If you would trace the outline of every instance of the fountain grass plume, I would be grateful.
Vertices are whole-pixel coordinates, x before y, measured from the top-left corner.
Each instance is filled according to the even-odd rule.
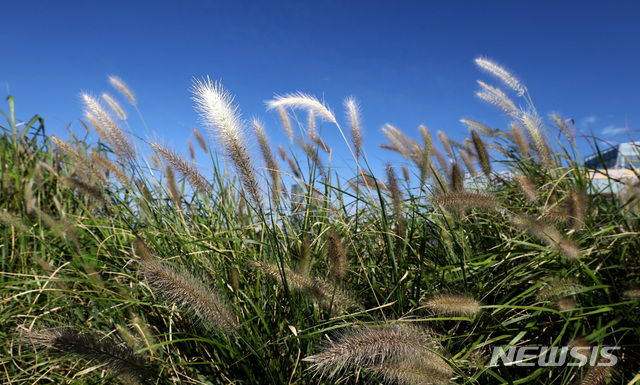
[[[151,253],[143,242],[138,240],[135,244],[136,253],[140,256],[140,272],[146,279],[153,290],[158,293],[168,302],[190,310],[209,326],[221,331],[228,335],[235,335],[238,327],[238,323],[235,316],[220,294],[215,291],[212,287],[197,279],[191,274],[176,269],[163,263]]]
[[[470,317],[472,318],[477,316],[482,312],[483,308],[479,301],[469,295],[449,294],[438,294],[425,302],[425,306],[438,315],[453,315]]]
[[[363,143],[362,134],[362,130],[360,114],[360,110],[357,102],[355,98],[349,96],[344,102],[346,113],[351,129],[352,142],[353,142],[356,159],[360,159],[362,148]]]
[[[322,103],[316,98],[310,95],[300,92],[296,93],[292,93],[281,96],[276,96],[275,99],[267,101],[266,104],[269,110],[276,110],[281,107],[298,108],[307,111],[312,111],[319,116],[330,122],[337,124],[337,121],[334,114],[326,105]]]
[[[498,78],[508,86],[508,87],[517,92],[518,96],[525,95],[526,89],[520,81],[508,71],[503,67],[499,65],[493,61],[487,58],[481,57],[475,58],[475,63],[482,69]]]
[[[440,357],[438,344],[430,337],[427,331],[413,325],[390,322],[379,326],[374,325],[350,328],[319,353],[305,358],[302,360],[312,363],[310,369],[323,375],[356,370],[362,367],[384,377],[388,370],[382,369],[390,365],[401,370],[403,362],[420,360],[422,370],[437,373],[441,380],[436,383],[444,383],[453,376],[453,369]]]
[[[121,344],[117,345],[107,341],[101,340],[89,334],[79,332],[71,328],[65,328],[30,330],[22,329],[20,333],[22,338],[35,346],[43,347],[53,353],[60,355],[77,357],[107,366],[113,372],[125,378],[132,378],[141,383],[146,383],[157,377],[147,366],[146,359],[134,353],[131,347]]]
[[[246,191],[249,195],[255,207],[262,207],[262,196],[253,163],[247,147],[243,125],[237,106],[233,104],[233,98],[223,87],[219,82],[214,83],[208,78],[204,80],[195,80],[192,88],[193,98],[202,122],[209,130],[212,135],[220,140],[238,175]]]
[[[212,191],[211,185],[207,181],[198,171],[193,164],[190,163],[171,150],[158,143],[154,142],[150,144],[150,145],[158,155],[162,158],[184,177],[188,180],[191,185],[197,190],[208,195],[211,195]]]
[[[136,99],[133,93],[127,85],[119,78],[115,76],[109,76],[109,82],[125,96],[133,106],[136,106]]]
[[[272,193],[275,200],[278,201],[280,193],[280,186],[281,182],[280,173],[280,169],[271,149],[269,142],[262,123],[257,119],[253,119],[252,125],[257,138],[260,149],[267,167],[267,170],[271,178],[271,183]]]
[[[101,96],[102,100],[104,100],[109,106],[119,119],[123,121],[127,120],[127,115],[117,101],[107,93],[103,93]]]

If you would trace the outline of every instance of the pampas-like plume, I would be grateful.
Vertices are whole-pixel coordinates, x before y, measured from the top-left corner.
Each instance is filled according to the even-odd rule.
[[[328,234],[327,238],[328,240],[328,254],[330,262],[330,274],[333,279],[339,282],[343,280],[345,277],[347,269],[347,253],[342,243],[337,234],[332,232]]]
[[[522,230],[524,230],[530,233],[535,237],[549,246],[556,249],[563,256],[570,260],[576,260],[580,257],[581,252],[577,245],[571,240],[563,236],[554,228],[543,223],[536,219],[530,217],[517,215],[519,216],[513,216],[510,220],[513,225]]]
[[[576,230],[580,230],[584,226],[584,222],[586,211],[586,194],[574,188],[570,188],[568,195],[567,209],[572,228]]]
[[[454,158],[453,150],[450,142],[448,137],[443,131],[439,130],[437,134],[444,148],[446,153],[450,158]]]
[[[0,211],[0,221],[3,225],[8,227],[12,227],[16,230],[23,233],[28,234],[30,233],[30,229],[24,223],[21,219],[5,211]]]
[[[194,128],[193,131],[194,136],[205,153],[205,154],[209,154],[208,148],[207,144],[205,140],[198,130]]]
[[[525,136],[521,129],[520,125],[514,122],[510,125],[511,135],[512,140],[516,145],[520,152],[520,155],[524,158],[528,158],[530,153],[529,145]]]
[[[164,147],[158,143],[151,143],[150,145],[156,152],[160,156],[184,177],[187,179],[194,188],[203,193],[210,195],[212,192],[211,186],[201,174],[197,170],[193,165],[169,149]]]
[[[252,125],[255,133],[258,140],[259,146],[266,164],[268,172],[272,181],[272,193],[275,200],[278,201],[280,193],[280,169],[271,150],[271,148],[262,123],[258,120],[254,118]]]
[[[237,106],[233,104],[233,97],[224,89],[220,83],[212,83],[208,78],[202,81],[196,80],[192,91],[194,95],[193,99],[196,104],[196,109],[199,113],[202,121],[209,129],[211,133],[221,141],[225,149],[227,155],[231,160],[235,167],[236,172],[256,208],[262,204],[262,197],[253,164],[250,157],[243,134],[243,127]]]
[[[297,93],[287,94],[283,96],[276,96],[275,99],[267,101],[266,104],[269,110],[276,110],[280,107],[299,108],[308,111],[312,111],[328,121],[337,124],[337,121],[332,111],[326,106],[313,96],[299,92]]]
[[[135,150],[120,127],[104,109],[96,99],[86,93],[82,93],[82,98],[86,108],[90,114],[96,118],[98,122],[106,131],[106,133],[110,139],[104,138],[114,146],[114,150],[123,163],[126,160],[134,160],[136,156]]]
[[[320,307],[334,315],[338,315],[346,313],[350,309],[356,308],[359,306],[356,301],[351,298],[344,292],[332,283],[320,277],[310,277],[303,272],[299,273],[287,268],[281,269],[275,264],[271,264],[259,262],[253,262],[254,266],[262,271],[281,285],[286,281],[288,285],[292,290],[303,294],[316,301]]]
[[[140,256],[140,271],[147,280],[150,286],[170,303],[174,303],[179,306],[184,307],[192,311],[204,321],[219,330],[230,335],[235,334],[238,326],[236,318],[221,296],[210,287],[190,274],[182,272],[164,264],[148,250],[142,241],[136,241],[135,245],[136,251]]]
[[[351,97],[345,100],[344,103],[347,117],[350,124],[351,130],[352,139],[354,147],[354,152],[357,160],[360,158],[363,143],[361,130],[362,131],[359,107],[357,102],[355,98]]]
[[[293,138],[293,132],[291,122],[286,110],[283,106],[279,106],[278,108],[277,106],[277,111],[281,120],[286,133],[288,137],[292,140]]]
[[[444,294],[439,294],[426,301],[425,305],[435,313],[439,315],[454,315],[470,317],[474,317],[480,314],[483,309],[479,301],[468,295]]]
[[[107,158],[98,153],[99,152],[93,151],[90,156],[93,163],[103,169],[107,172],[112,172],[121,183],[125,186],[130,186],[131,182],[129,178],[121,168]]]
[[[158,377],[148,367],[145,359],[135,354],[131,347],[124,345],[118,345],[105,341],[100,340],[91,335],[79,332],[70,328],[60,328],[58,329],[47,329],[32,331],[23,329],[20,333],[22,338],[34,345],[43,347],[52,352],[65,356],[73,356],[105,365],[112,371],[120,376],[133,378],[142,383],[146,383]]]
[[[534,183],[527,177],[523,175],[515,175],[513,178],[519,188],[523,193],[528,202],[535,202],[538,198],[538,190]]]
[[[136,100],[134,95],[131,91],[121,79],[117,77],[113,76],[109,76],[109,82],[125,96],[133,106],[136,106]]]
[[[104,92],[101,96],[103,100],[107,103],[118,118],[124,121],[127,120],[127,115],[117,101],[110,96],[109,94],[105,93]]]
[[[495,135],[495,130],[492,129],[488,126],[482,123],[475,120],[467,119],[462,119],[459,121],[466,125],[471,129],[475,129],[490,137],[494,137]]]
[[[471,208],[481,208],[489,210],[494,210],[499,207],[500,203],[497,199],[489,195],[481,193],[458,191],[444,193],[439,195],[433,199],[434,203],[460,210]]]
[[[312,363],[311,369],[322,374],[343,372],[349,370],[354,370],[363,367],[384,378],[398,378],[390,371],[405,371],[410,368],[435,375],[431,378],[432,383],[438,384],[445,383],[453,376],[453,370],[440,356],[437,351],[441,350],[435,341],[426,332],[417,326],[395,323],[378,326],[353,327],[329,345],[320,353],[302,359]]]
[[[500,109],[507,115],[512,117],[516,117],[519,111],[516,107],[514,102],[501,90],[495,87],[489,85],[481,81],[477,81],[481,88],[481,91],[476,92],[477,97],[490,103],[496,106]]]
[[[574,294],[578,291],[586,287],[580,284],[579,284],[577,280],[569,278],[564,279],[553,280],[539,290],[536,296],[538,301],[551,301],[570,296]]]
[[[550,166],[552,161],[552,158],[550,150],[541,128],[541,123],[537,117],[529,113],[522,113],[520,119],[523,126],[527,131],[532,139],[536,149],[536,152],[540,161],[543,165]]]
[[[491,176],[491,166],[488,154],[485,146],[482,140],[475,130],[471,130],[472,139],[480,165],[486,177],[490,180]]]
[[[519,80],[506,70],[506,69],[492,61],[486,58],[479,57],[475,59],[475,63],[482,69],[495,76],[502,81],[513,90],[517,92],[519,97],[520,96],[524,95],[526,89]]]

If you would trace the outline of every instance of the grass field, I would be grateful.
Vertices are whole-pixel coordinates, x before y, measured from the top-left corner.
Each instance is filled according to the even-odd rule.
[[[539,117],[524,85],[490,61],[478,58],[477,63],[505,85],[505,91],[481,81],[478,96],[500,110],[511,123],[499,131],[467,119],[470,136],[462,144],[422,127],[408,134],[390,125],[382,128],[389,142],[368,144],[401,154],[405,161],[375,175],[367,159],[356,101],[345,100],[346,119],[341,121],[322,103],[307,94],[284,95],[267,103],[281,118],[290,143],[271,144],[260,121],[243,124],[229,94],[220,84],[203,79],[191,89],[204,128],[189,140],[191,158],[185,158],[159,142],[132,139],[145,130],[143,119],[127,118],[115,100],[83,95],[87,114],[75,131],[95,130],[101,139],[93,143],[72,134],[64,138],[47,136],[42,118],[19,124],[11,96],[3,106],[0,217],[0,378],[6,384],[318,384],[632,384],[640,381],[640,258],[638,174],[619,195],[589,195],[590,173],[581,163],[571,122],[558,116]],[[573,356],[562,366],[540,365],[533,355],[526,366],[490,362],[495,347],[581,347],[588,364],[580,366]],[[341,133],[354,159],[349,169],[332,165],[331,144],[321,138],[321,130]],[[137,99],[118,78],[110,81],[137,110]],[[607,367],[598,347],[615,347],[616,365]],[[247,150],[248,134],[260,145],[259,157]],[[482,181],[475,189],[465,182],[465,174]],[[596,152],[603,148],[597,138],[587,138]]]

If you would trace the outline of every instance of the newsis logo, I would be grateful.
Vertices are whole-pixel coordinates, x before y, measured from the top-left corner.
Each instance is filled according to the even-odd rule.
[[[498,361],[501,360],[504,366],[550,366],[556,367],[565,365],[570,366],[583,366],[588,363],[592,366],[614,366],[619,359],[611,353],[621,347],[607,346],[600,347],[596,346],[591,349],[584,347],[564,347],[524,346],[519,348],[511,347],[507,352],[501,347],[494,347],[492,357],[490,362],[490,366],[498,366]],[[576,360],[567,360],[568,356]]]

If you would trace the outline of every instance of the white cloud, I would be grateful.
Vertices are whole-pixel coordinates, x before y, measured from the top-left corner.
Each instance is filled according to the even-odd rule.
[[[621,133],[629,131],[624,127],[617,127],[614,125],[610,125],[601,130],[601,135],[613,136],[617,135]]]
[[[597,117],[595,115],[591,115],[584,118],[581,123],[581,126],[586,128],[587,127],[592,125],[598,121]]]

